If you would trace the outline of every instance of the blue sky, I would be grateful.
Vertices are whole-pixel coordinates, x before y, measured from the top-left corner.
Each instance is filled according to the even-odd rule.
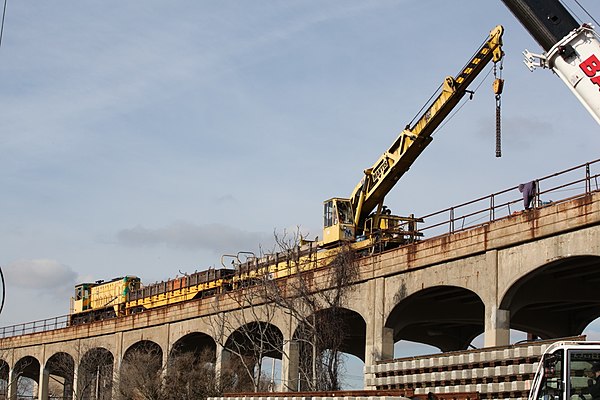
[[[522,63],[522,50],[542,51],[500,1],[445,0],[159,1],[56,1],[49,2],[9,1],[0,59],[0,205],[3,210],[0,219],[1,264],[8,278],[8,298],[0,323],[4,325],[66,314],[73,285],[78,281],[104,279],[133,273],[147,283],[218,265],[221,254],[270,247],[273,231],[300,229],[311,238],[320,234],[323,199],[348,196],[363,173],[392,142],[448,74],[455,75],[497,23],[505,26],[503,118],[503,158],[494,158],[494,101],[488,77],[471,101],[435,135],[434,140],[386,199],[394,213],[423,215],[597,158],[600,141],[597,125],[557,77],[548,71],[530,72]],[[597,20],[600,16],[600,2],[579,0]],[[565,1],[585,21],[589,21],[572,0]]]

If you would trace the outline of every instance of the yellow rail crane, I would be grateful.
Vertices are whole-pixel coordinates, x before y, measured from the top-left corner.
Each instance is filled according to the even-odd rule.
[[[468,87],[490,61],[497,63],[503,58],[502,43],[503,27],[499,25],[493,29],[487,39],[456,77],[449,76],[445,78],[440,93],[418,118],[414,124],[406,127],[392,144],[371,167],[364,170],[364,177],[351,193],[350,198],[332,198],[324,202],[324,226],[322,246],[333,247],[342,242],[366,241],[364,246],[372,246],[375,241],[391,242],[405,239],[416,234],[414,227],[416,220],[411,217],[406,218],[390,215],[383,204],[384,198],[432,140],[432,134],[468,91]]]

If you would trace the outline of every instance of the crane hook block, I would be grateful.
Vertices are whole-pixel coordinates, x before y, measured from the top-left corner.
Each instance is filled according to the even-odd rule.
[[[502,94],[504,84],[504,80],[499,78],[498,78],[494,80],[492,87],[495,94],[498,95]]]

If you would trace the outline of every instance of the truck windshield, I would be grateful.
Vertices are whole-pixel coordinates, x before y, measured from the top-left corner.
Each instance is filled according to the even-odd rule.
[[[596,379],[595,374],[592,370],[593,364],[600,362],[600,350],[569,350],[569,364],[567,388],[567,393],[569,393],[571,399],[584,400],[590,400],[597,397],[593,395]]]

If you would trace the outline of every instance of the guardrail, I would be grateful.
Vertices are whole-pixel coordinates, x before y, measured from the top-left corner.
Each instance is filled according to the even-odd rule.
[[[524,209],[518,204],[523,202],[523,197],[517,186],[423,216],[424,221],[417,229],[426,236],[425,240],[477,227],[509,216]],[[533,201],[533,208],[538,208],[579,198],[600,190],[600,158],[535,180],[536,184],[536,189]],[[69,323],[69,315],[65,315],[47,319],[4,327],[0,327],[0,338],[42,332],[67,327]],[[553,200],[550,196],[557,196]]]
[[[523,210],[523,198],[518,185],[513,187],[420,217],[425,221],[418,226],[418,231],[423,233],[427,238],[432,238],[474,228],[509,216]],[[531,208],[539,208],[585,196],[600,189],[599,183],[600,173],[600,158],[593,161],[552,174],[535,180],[536,188]]]
[[[64,315],[51,318],[3,327],[0,327],[0,338],[3,338],[47,331],[68,327],[69,315]]]

